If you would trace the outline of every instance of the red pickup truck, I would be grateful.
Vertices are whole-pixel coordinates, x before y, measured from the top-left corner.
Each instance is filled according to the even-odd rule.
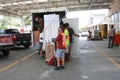
[[[9,50],[14,47],[13,38],[12,40],[12,35],[8,34],[0,34],[0,52],[2,52],[4,56],[8,56],[9,54]]]
[[[30,48],[29,47],[31,44],[31,33],[18,33],[20,32],[16,29],[4,29],[3,32],[3,34],[11,34],[13,39],[14,46],[18,46],[22,45],[26,48]]]

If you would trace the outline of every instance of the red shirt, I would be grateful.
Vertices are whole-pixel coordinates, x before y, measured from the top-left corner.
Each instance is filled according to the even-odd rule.
[[[57,43],[57,48],[61,49],[65,49],[62,44],[63,36],[59,33],[56,39]]]

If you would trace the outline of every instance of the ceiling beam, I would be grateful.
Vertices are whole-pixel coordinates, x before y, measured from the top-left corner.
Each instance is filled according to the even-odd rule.
[[[0,10],[0,14],[6,16],[10,17],[14,17],[17,18],[15,17],[20,18],[20,15],[8,12]]]

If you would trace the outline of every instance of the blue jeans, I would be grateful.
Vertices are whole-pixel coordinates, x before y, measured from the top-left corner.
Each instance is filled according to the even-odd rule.
[[[109,37],[108,47],[111,48],[113,48],[114,42],[114,37]]]

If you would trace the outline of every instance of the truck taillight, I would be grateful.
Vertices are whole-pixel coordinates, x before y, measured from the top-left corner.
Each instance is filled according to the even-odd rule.
[[[13,40],[16,40],[16,35],[14,35],[13,38]]]

